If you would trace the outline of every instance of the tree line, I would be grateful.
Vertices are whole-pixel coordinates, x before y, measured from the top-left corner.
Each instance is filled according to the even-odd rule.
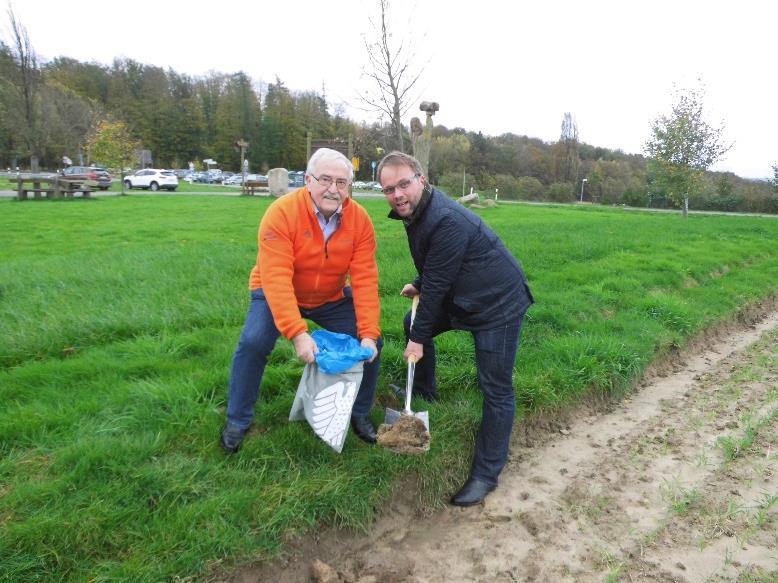
[[[263,172],[275,167],[304,169],[307,155],[307,137],[352,141],[354,154],[360,161],[357,179],[372,180],[371,163],[386,152],[411,143],[408,127],[398,131],[396,121],[365,123],[347,118],[342,107],[329,102],[324,91],[290,91],[279,77],[270,83],[256,82],[243,72],[191,76],[124,58],[107,65],[61,57],[39,64],[25,30],[11,15],[12,42],[0,41],[0,167],[30,167],[33,157],[43,169],[57,169],[66,155],[76,163],[105,163],[91,155],[90,146],[107,121],[121,122],[137,146],[152,153],[150,163],[159,168],[186,168],[190,162],[200,165],[205,158],[215,159],[223,169],[238,170],[241,162],[236,140],[248,140],[247,158],[252,171]],[[434,126],[429,168],[430,180],[453,196],[473,189],[505,199],[568,202],[581,199],[605,204],[662,207],[679,205],[669,185],[643,156],[595,146],[580,141],[571,112],[562,115],[559,140],[552,142],[510,133],[494,137],[460,127]],[[778,212],[778,167],[775,178],[763,181],[747,180],[730,173],[703,172],[688,200],[690,208],[733,211]]]

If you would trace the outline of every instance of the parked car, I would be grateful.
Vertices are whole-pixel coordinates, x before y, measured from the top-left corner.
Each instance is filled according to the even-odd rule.
[[[63,169],[60,173],[63,176],[74,182],[74,188],[78,188],[83,182],[92,181],[97,183],[97,187],[102,190],[106,190],[111,187],[112,180],[111,176],[105,169],[97,167],[75,166],[70,166]]]
[[[223,178],[223,172],[219,169],[211,169],[205,172],[209,178],[209,183],[221,183]]]
[[[125,188],[130,189],[137,188],[148,189],[155,191],[162,189],[173,191],[178,187],[179,182],[174,172],[166,170],[156,169],[143,169],[125,177],[124,182]]]
[[[223,178],[221,170],[216,169],[213,169],[198,173],[195,179],[196,182],[204,183],[208,184],[221,183]]]
[[[288,186],[292,188],[299,188],[305,185],[304,178],[304,171],[290,171],[288,174]]]
[[[224,179],[223,178],[222,185],[241,185],[243,182],[243,178],[242,174],[235,174]]]

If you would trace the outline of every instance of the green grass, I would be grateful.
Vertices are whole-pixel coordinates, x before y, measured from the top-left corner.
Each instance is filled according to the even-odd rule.
[[[440,403],[414,405],[430,411],[433,441],[426,457],[404,457],[364,445],[350,434],[341,456],[314,437],[306,424],[286,422],[302,368],[287,340],[279,342],[266,373],[254,428],[239,455],[227,459],[217,447],[231,356],[247,306],[247,277],[256,253],[256,227],[270,200],[264,197],[147,197],[134,190],[133,196],[55,201],[0,201],[0,473],[0,581],[159,580],[203,574],[244,561],[273,557],[290,537],[329,525],[366,528],[402,476],[418,476],[420,502],[437,505],[466,474],[480,407],[470,336],[456,332],[439,340]],[[520,416],[572,403],[587,392],[611,393],[626,390],[652,360],[681,345],[697,332],[776,292],[778,285],[778,220],[755,218],[636,213],[594,208],[546,208],[530,204],[480,211],[525,266],[537,301],[527,316],[514,378]],[[401,319],[409,304],[398,292],[414,275],[401,223],[387,219],[385,202],[366,199],[378,236],[384,346],[378,401],[371,416],[380,422],[385,404],[397,405],[385,385],[404,379]]]

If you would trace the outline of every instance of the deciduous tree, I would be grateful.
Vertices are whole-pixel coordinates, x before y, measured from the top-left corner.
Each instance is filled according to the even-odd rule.
[[[560,140],[553,146],[554,173],[557,180],[574,184],[578,184],[578,175],[580,162],[579,153],[578,128],[570,112],[565,112],[563,118],[561,129]]]
[[[119,121],[102,120],[97,126],[89,141],[89,146],[93,159],[107,166],[120,169],[120,174],[122,186],[122,194],[124,194],[124,169],[133,158],[140,145],[138,141],[133,138],[124,123]]]
[[[678,93],[676,102],[669,115],[663,115],[654,120],[651,126],[652,136],[644,147],[646,153],[651,159],[649,163],[654,176],[672,200],[683,205],[683,215],[687,216],[689,199],[699,185],[702,173],[723,156],[732,147],[723,143],[723,128],[713,126],[706,122],[703,115],[703,103],[704,93],[701,88]]]

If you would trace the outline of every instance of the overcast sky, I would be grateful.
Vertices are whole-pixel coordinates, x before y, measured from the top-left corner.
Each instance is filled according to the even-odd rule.
[[[690,88],[703,79],[708,123],[725,126],[725,138],[735,146],[714,169],[728,170],[745,177],[764,178],[772,175],[771,165],[778,161],[778,130],[775,26],[778,21],[778,3],[774,0],[705,1],[691,0],[613,1],[433,0],[392,0],[392,28],[398,40],[412,38],[416,50],[415,62],[424,66],[416,101],[429,100],[441,103],[434,123],[497,135],[508,132],[554,141],[559,137],[564,112],[571,111],[577,123],[580,141],[639,154],[650,133],[650,121],[671,109],[674,87]],[[324,90],[329,103],[343,103],[351,119],[372,121],[372,115],[357,109],[359,92],[366,87],[364,37],[371,29],[368,17],[376,13],[377,0],[281,0],[250,2],[231,0],[135,0],[130,2],[29,0],[1,1],[12,7],[42,61],[61,56],[107,64],[120,56],[198,76],[213,71],[229,73],[242,70],[256,80],[271,82],[278,76],[291,90]],[[2,39],[10,40],[7,14],[2,16]],[[421,114],[415,102],[404,121]]]

